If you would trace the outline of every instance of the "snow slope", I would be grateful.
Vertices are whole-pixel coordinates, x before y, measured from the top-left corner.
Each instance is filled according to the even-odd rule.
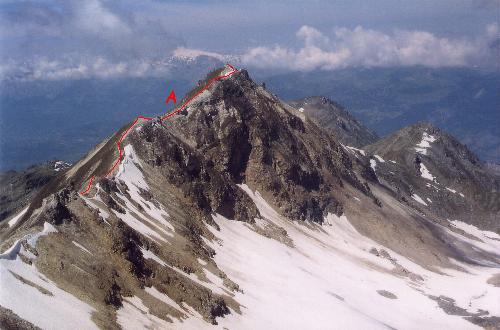
[[[98,329],[91,319],[91,315],[94,309],[85,303],[60,288],[53,282],[38,271],[34,264],[31,265],[21,260],[21,256],[33,260],[37,257],[24,248],[24,243],[36,248],[37,239],[58,231],[51,225],[45,222],[43,231],[34,234],[30,234],[15,242],[12,247],[0,255],[0,305],[13,311],[22,318],[43,329]]]
[[[220,231],[211,229],[217,239],[211,245],[216,251],[215,262],[243,289],[234,298],[244,306],[241,315],[233,311],[232,315],[218,320],[220,327],[244,329],[305,329],[310,328],[361,329],[397,328],[402,329],[439,329],[443,328],[472,329],[478,327],[458,316],[446,314],[428,295],[443,296],[454,298],[457,305],[472,313],[481,309],[489,311],[491,315],[500,316],[500,289],[485,283],[499,268],[468,267],[469,273],[445,269],[441,275],[427,270],[359,234],[344,215],[340,217],[330,214],[326,219],[326,225],[304,225],[281,218],[265,201],[258,192],[254,193],[246,185],[240,185],[257,204],[264,219],[257,220],[257,227],[272,224],[284,228],[293,242],[293,247],[256,233],[252,225],[236,221],[231,221],[215,214],[214,219],[220,227]],[[388,259],[379,257],[369,252],[371,248],[384,249],[402,266],[423,279],[421,280],[396,276],[392,272],[394,266]],[[188,328],[196,328],[201,326],[199,319],[191,318],[177,325]]]

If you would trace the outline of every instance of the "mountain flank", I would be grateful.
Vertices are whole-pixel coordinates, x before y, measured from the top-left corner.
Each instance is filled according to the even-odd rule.
[[[191,102],[187,108],[163,122],[160,117],[137,124],[120,144],[124,155],[109,177],[104,176],[119,156],[116,145],[128,124],[98,145],[83,158],[42,187],[12,226],[0,228],[3,239],[0,245],[0,284],[5,294],[0,295],[0,321],[20,327],[133,329],[142,328],[279,328],[286,324],[293,328],[319,328],[345,325],[370,328],[404,328],[413,323],[428,328],[498,326],[500,317],[495,299],[499,295],[500,237],[496,232],[495,209],[476,202],[468,193],[489,183],[493,190],[482,190],[488,198],[496,198],[494,180],[482,171],[481,163],[463,146],[434,127],[418,125],[388,140],[384,139],[362,148],[343,143],[358,140],[367,132],[343,110],[336,120],[333,102],[315,98],[336,124],[345,120],[345,128],[321,126],[328,123],[284,102],[254,82],[245,69],[214,83]],[[424,193],[428,183],[453,194],[440,199]],[[209,73],[202,86],[213,76],[228,73],[228,66]],[[93,175],[96,179],[87,195],[79,195]],[[425,202],[426,198],[434,198],[439,207]],[[469,207],[482,219],[471,219]]]

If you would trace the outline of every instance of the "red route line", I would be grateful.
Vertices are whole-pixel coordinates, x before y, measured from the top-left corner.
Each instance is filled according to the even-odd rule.
[[[82,192],[79,193],[82,195],[87,194],[89,191],[91,187],[92,183],[94,179],[94,176],[92,176],[89,181],[87,188]]]
[[[202,93],[206,90],[216,81],[221,80],[230,76],[237,71],[231,64],[225,64],[232,70],[226,74],[215,77],[209,80],[205,86],[201,89],[193,96],[186,101],[182,106],[175,111],[167,114],[159,119],[163,121],[169,118],[183,110],[191,101]],[[106,174],[104,177],[108,177],[120,163],[123,157],[123,151],[121,147],[121,143],[128,134],[133,127],[138,123],[140,119],[147,121],[152,120],[153,118],[141,116],[138,116],[130,127],[121,135],[120,139],[117,143],[117,147],[120,155],[112,167]],[[81,195],[85,195],[89,193],[91,187],[94,179],[94,175],[90,179],[87,187],[84,191],[80,192]]]

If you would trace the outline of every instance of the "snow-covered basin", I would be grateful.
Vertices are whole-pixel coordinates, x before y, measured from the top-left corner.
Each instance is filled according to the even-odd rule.
[[[260,328],[273,329],[374,329],[391,327],[401,329],[440,329],[445,328],[470,329],[478,327],[458,316],[448,315],[426,295],[445,296],[455,299],[457,305],[474,313],[481,309],[489,311],[491,315],[500,316],[499,299],[500,289],[486,283],[493,274],[500,272],[499,268],[467,267],[470,273],[446,269],[444,276],[431,272],[390,250],[385,248],[402,266],[424,278],[422,283],[413,282],[406,278],[400,278],[388,273],[394,266],[387,260],[373,255],[368,252],[371,247],[384,248],[375,242],[359,234],[349,222],[347,217],[330,215],[326,219],[329,224],[313,229],[282,219],[265,201],[259,194],[242,185],[244,189],[256,203],[265,220],[257,223],[271,222],[284,228],[293,240],[294,248],[255,233],[248,224],[228,220],[219,215],[213,217],[220,227],[220,231],[212,230],[218,240],[211,245],[216,251],[215,261],[230,278],[239,284],[244,293],[239,293],[234,297],[242,306],[242,315],[233,312],[230,316],[217,319],[220,328],[256,329]],[[202,328],[204,323],[198,318],[193,317],[175,325],[182,328]],[[395,295],[397,299],[391,299],[379,294],[376,290],[385,290]],[[500,249],[499,241],[493,243]]]

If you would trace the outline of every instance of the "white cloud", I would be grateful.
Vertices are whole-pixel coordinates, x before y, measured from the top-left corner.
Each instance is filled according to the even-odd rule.
[[[493,55],[489,50],[489,45],[493,38],[498,38],[498,27],[495,23],[487,27],[485,35],[475,39],[454,39],[438,37],[431,33],[424,31],[409,31],[399,30],[389,34],[359,26],[353,29],[343,28],[336,28],[331,39],[311,26],[302,26],[295,35],[304,42],[303,47],[296,49],[288,48],[278,45],[271,47],[260,46],[250,49],[242,56],[242,60],[245,64],[262,68],[288,69],[306,71],[316,69],[323,69],[327,70],[351,66],[403,66],[420,65],[432,67],[453,66],[471,66],[480,65],[492,60]]]
[[[173,56],[177,58],[184,59],[193,59],[200,56],[207,56],[215,58],[222,61],[225,59],[225,56],[221,54],[213,52],[206,51],[198,49],[189,48],[181,47],[177,47],[173,52]]]
[[[170,62],[168,61],[131,60],[123,61],[112,61],[103,57],[93,57],[79,58],[64,57],[56,60],[45,58],[37,58],[33,61],[20,63],[13,61],[9,61],[0,65],[0,76],[14,76],[20,80],[55,80],[74,79],[97,78],[136,77],[159,76],[164,76],[168,74],[171,68]]]
[[[131,31],[129,27],[117,16],[104,7],[99,0],[86,0],[88,1],[77,2],[75,5],[75,21],[78,27],[79,27],[83,30],[96,34],[117,34],[130,33]]]

